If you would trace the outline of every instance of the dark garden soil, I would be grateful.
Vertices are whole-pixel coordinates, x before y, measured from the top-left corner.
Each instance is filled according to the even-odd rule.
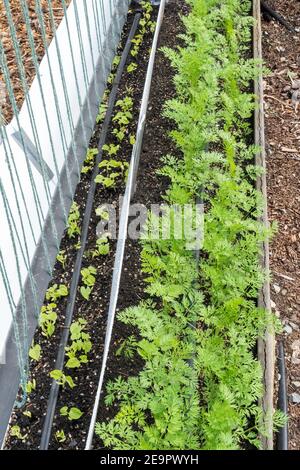
[[[293,0],[268,0],[269,5],[284,16],[296,29],[294,33],[289,31],[283,26],[273,21],[263,21],[263,53],[264,59],[271,73],[265,80],[265,114],[268,197],[269,219],[277,222],[278,230],[271,243],[270,250],[270,259],[272,274],[271,289],[273,309],[283,322],[284,330],[282,337],[284,342],[287,372],[289,403],[289,449],[300,450],[300,131],[300,2]]]
[[[18,70],[15,52],[13,45],[6,13],[6,9],[2,0],[0,3],[0,30],[1,42],[3,46],[17,104],[21,109],[24,99],[24,92]],[[31,50],[26,29],[25,21],[20,0],[10,0],[9,2],[20,49],[22,55],[27,84],[30,86],[35,76],[35,68],[32,59]],[[35,0],[27,0],[27,4],[29,12],[30,22],[35,43],[35,49],[39,63],[44,56],[45,50],[41,30],[35,8],[36,3]],[[5,86],[3,76],[0,69],[0,123],[2,118],[4,122],[8,122],[12,119],[13,115],[8,93]],[[47,44],[50,44],[53,36],[53,32],[51,26],[51,18],[47,0],[41,0],[41,6],[44,18],[44,22]],[[53,0],[51,1],[55,23],[57,28],[64,15],[64,12],[61,0]],[[71,0],[65,0],[66,6],[70,4]]]
[[[66,368],[65,373],[72,376],[77,385],[74,389],[61,388],[55,416],[50,449],[83,449],[85,442],[96,392],[102,356],[116,242],[111,242],[111,249],[109,255],[93,259],[84,259],[83,268],[93,264],[97,269],[97,280],[89,301],[78,295],[74,315],[74,320],[81,317],[88,321],[88,329],[93,345],[92,351],[88,354],[89,362],[75,371]],[[172,82],[173,73],[167,60],[159,50],[157,56],[153,79],[150,103],[138,177],[138,183],[134,202],[142,203],[149,207],[150,203],[159,203],[167,183],[156,174],[161,156],[174,151],[168,133],[171,129],[171,123],[161,116],[164,102],[175,94]],[[66,298],[58,301],[58,319],[55,333],[48,341],[38,330],[35,336],[35,344],[40,344],[42,348],[42,357],[38,363],[31,363],[30,380],[36,379],[36,390],[31,393],[26,406],[23,410],[15,410],[12,416],[11,424],[20,426],[22,436],[27,436],[23,440],[8,436],[6,444],[7,449],[38,449],[51,383],[49,372],[54,369],[57,350],[64,321]],[[136,241],[128,241],[119,299],[118,310],[128,306],[137,304],[143,297],[143,281],[140,272],[140,247]],[[133,88],[134,108],[134,118],[129,126],[128,134],[135,134],[139,108],[152,38],[152,34],[147,32],[138,56],[138,69],[133,73],[124,72],[120,86],[118,98],[126,97],[129,87]],[[141,362],[135,359],[131,361],[121,356],[115,357],[114,353],[130,332],[128,327],[116,321],[113,334],[111,353],[109,358],[106,379],[110,379],[119,375],[129,376],[137,373],[141,366]],[[168,2],[161,34],[159,46],[174,46],[174,37],[181,31],[182,25],[177,15],[186,9],[183,0]],[[70,240],[66,234],[60,247],[67,255],[66,266],[56,265],[52,283],[70,285],[76,252],[75,246],[77,239]],[[121,182],[115,190],[105,190],[97,186],[94,209],[105,203],[114,204],[118,209],[119,197],[123,193],[126,186]],[[81,215],[83,215],[86,196],[88,191],[90,174],[83,176],[76,193],[75,200],[80,206]],[[59,409],[65,405],[77,407],[84,413],[79,421],[70,421],[59,415]],[[96,240],[96,226],[99,221],[93,209],[86,250],[94,249]],[[129,161],[133,147],[128,143],[122,145],[120,157]],[[132,11],[125,26],[120,52],[126,40],[134,15]],[[97,147],[101,126],[97,126],[89,147]],[[54,436],[57,430],[64,430],[66,437],[65,443],[58,443]],[[99,421],[109,417],[108,411],[102,404],[99,411]],[[115,142],[110,129],[107,142]],[[24,415],[24,411],[30,411],[32,416]],[[152,15],[156,19],[157,9]],[[97,441],[95,447],[101,444]]]

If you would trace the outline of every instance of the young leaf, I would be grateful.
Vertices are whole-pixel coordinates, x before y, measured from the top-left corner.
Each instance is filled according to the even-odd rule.
[[[61,408],[60,411],[60,415],[63,416],[67,416],[68,414],[68,408],[69,407],[65,406]]]
[[[91,292],[92,292],[92,289],[89,287],[81,286],[80,291],[81,294],[84,299],[89,300]]]
[[[70,357],[66,364],[67,369],[68,368],[76,368],[80,367],[81,363],[76,357]]]
[[[69,411],[69,415],[68,416],[70,420],[76,420],[80,419],[83,414],[80,409],[79,409],[75,407],[71,407]]]
[[[39,344],[35,344],[37,345],[32,346],[29,351],[29,357],[34,360],[38,362],[41,356],[41,346]]]

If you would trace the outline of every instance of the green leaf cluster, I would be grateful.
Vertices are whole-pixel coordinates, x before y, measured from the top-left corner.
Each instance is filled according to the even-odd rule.
[[[83,414],[80,409],[79,409],[75,407],[67,408],[69,407],[65,406],[60,409],[60,415],[62,416],[66,416],[70,422],[71,421],[80,419]],[[64,436],[63,430],[62,432],[63,434],[60,434],[57,436],[60,440],[60,442],[64,442],[65,438],[65,434]],[[61,439],[63,438],[64,440],[62,441]]]
[[[39,320],[39,326],[40,326],[42,330],[42,334],[48,338],[52,336],[53,335],[55,331],[55,327],[57,319],[57,314],[55,310],[57,306],[58,305],[52,302],[43,306],[42,306],[40,315]]]
[[[46,299],[51,301],[54,302],[62,297],[64,297],[68,295],[68,289],[66,285],[62,284],[58,285],[59,284],[54,284],[53,286],[49,287],[46,293]]]
[[[83,364],[87,363],[88,359],[87,355],[90,351],[92,347],[92,343],[89,334],[85,331],[86,329],[87,321],[81,318],[77,319],[79,320],[73,322],[70,328],[71,338],[71,344],[65,348],[68,359],[66,363],[66,368],[79,368]]]
[[[72,204],[69,215],[67,223],[67,233],[69,237],[69,238],[73,238],[77,235],[80,235],[81,232],[79,223],[80,219],[80,215],[79,206],[75,201]]]
[[[82,269],[81,272],[82,279],[84,286],[80,286],[80,292],[83,298],[87,300],[89,300],[90,296],[96,281],[96,277],[97,271],[95,267],[91,266]]]
[[[94,166],[95,157],[96,157],[98,153],[98,149],[96,148],[90,148],[87,150],[87,154],[85,159],[84,164],[82,168],[81,173],[85,174],[92,170]]]

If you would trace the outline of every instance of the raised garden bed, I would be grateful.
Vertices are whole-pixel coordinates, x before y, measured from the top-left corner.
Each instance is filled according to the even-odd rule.
[[[266,277],[259,260],[270,232],[265,226],[262,196],[255,188],[262,171],[254,164],[257,151],[252,123],[255,106],[252,91],[253,81],[260,77],[260,67],[250,59],[252,48],[252,21],[251,2],[232,0],[224,2],[198,0],[188,3],[182,0],[168,2],[159,42],[161,49],[156,56],[146,132],[144,138],[134,202],[146,206],[167,202],[172,208],[188,206],[195,208],[198,201],[204,205],[203,245],[193,245],[190,233],[164,240],[127,241],[116,318],[97,420],[94,448],[165,450],[180,449],[237,449],[272,446],[272,429],[268,423],[274,419],[274,428],[283,423],[282,416],[276,414],[265,419],[261,404],[265,392],[264,371],[256,355],[257,338],[265,339],[265,330],[272,331],[274,320],[264,308],[268,304],[257,305],[257,299]],[[120,84],[113,117],[103,152],[83,265],[63,374],[54,371],[57,349],[64,326],[66,302],[78,246],[81,222],[98,144],[105,107],[101,105],[98,125],[93,136],[53,278],[44,312],[45,320],[34,339],[26,408],[14,411],[6,443],[8,449],[35,449],[39,447],[52,377],[61,383],[49,449],[84,449],[95,397],[104,344],[106,321],[114,262],[115,241],[97,236],[96,225],[108,216],[102,204],[112,204],[117,210],[125,187],[124,179],[132,150],[157,10],[144,5],[139,30],[133,42],[132,51]],[[128,35],[136,11],[131,11],[123,35],[120,53]],[[191,216],[195,228],[196,220],[194,211]],[[262,438],[267,433],[269,444]]]

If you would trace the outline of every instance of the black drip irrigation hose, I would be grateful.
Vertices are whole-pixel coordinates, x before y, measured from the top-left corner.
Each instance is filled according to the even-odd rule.
[[[285,362],[284,347],[282,342],[280,341],[279,345],[278,356],[278,370],[280,377],[279,381],[278,400],[278,408],[288,417],[288,405],[287,392],[286,369]],[[279,429],[277,437],[277,450],[288,450],[288,423],[286,422],[283,427]]]
[[[266,14],[268,16],[273,18],[281,24],[289,31],[295,33],[296,31],[294,27],[281,15],[275,11],[264,2],[266,1],[261,0],[261,5],[262,13]]]
[[[56,360],[55,369],[62,370],[64,366],[65,354],[65,348],[68,342],[70,326],[71,326],[80,276],[81,267],[86,244],[94,200],[96,186],[95,179],[99,171],[99,164],[102,158],[102,148],[105,143],[116,99],[119,86],[123,72],[132,44],[132,40],[137,30],[140,21],[141,13],[136,13],[129,35],[126,42],[112,87],[108,102],[108,106],[102,128],[98,146],[98,154],[96,158],[95,165],[88,194],[82,227],[82,231],[80,243],[80,248],[77,254],[72,278],[70,287],[70,291],[67,305],[65,322]],[[47,450],[49,445],[55,412],[59,391],[59,384],[53,379],[51,386],[46,415],[43,428],[39,450]]]

